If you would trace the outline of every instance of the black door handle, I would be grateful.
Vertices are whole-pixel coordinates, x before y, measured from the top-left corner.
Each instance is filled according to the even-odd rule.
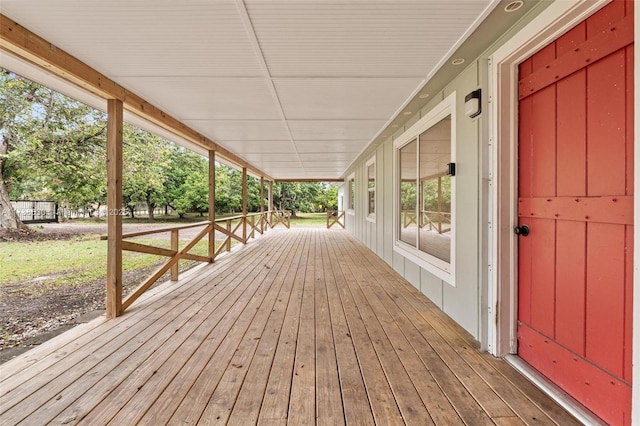
[[[528,225],[525,224],[525,225],[515,227],[514,230],[514,232],[516,235],[520,235],[525,237],[529,235],[530,231]]]

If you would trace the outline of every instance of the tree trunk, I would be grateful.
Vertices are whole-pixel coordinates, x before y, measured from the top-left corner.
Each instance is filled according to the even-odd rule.
[[[149,195],[147,195],[147,200],[148,215],[149,221],[154,221],[155,217],[154,216],[154,212],[156,205],[156,204],[151,201]]]
[[[8,189],[5,182],[5,167],[6,155],[9,149],[9,143],[8,136],[6,133],[0,140],[0,230],[21,230],[28,229],[26,225],[23,224],[14,208],[11,206]]]

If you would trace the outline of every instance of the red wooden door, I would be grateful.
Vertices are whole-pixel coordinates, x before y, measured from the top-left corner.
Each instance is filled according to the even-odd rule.
[[[521,357],[609,424],[630,424],[631,393],[633,222],[633,1],[615,1],[519,65],[519,226],[528,225],[529,236],[519,235],[518,316],[518,352]]]

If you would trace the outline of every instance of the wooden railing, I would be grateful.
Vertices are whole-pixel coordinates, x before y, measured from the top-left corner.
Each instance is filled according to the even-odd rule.
[[[436,230],[440,234],[441,234],[451,231],[451,213],[447,212],[442,212],[421,210],[418,224],[418,217],[415,211],[411,210],[405,210],[401,212],[403,228],[407,228],[412,224],[416,225],[420,228],[429,227],[429,230]]]
[[[333,225],[337,224],[344,229],[345,227],[345,211],[331,210],[333,211],[327,211],[326,222],[327,229],[331,228]]]
[[[290,212],[281,216],[275,215],[273,211],[261,212],[222,218],[212,221],[206,221],[184,225],[159,228],[151,230],[122,234],[122,250],[168,257],[167,261],[161,266],[146,280],[122,301],[122,311],[124,311],[161,277],[170,270],[170,279],[174,281],[178,280],[179,272],[178,263],[181,259],[212,263],[221,253],[231,251],[232,241],[245,244],[257,234],[261,235],[269,229],[280,223],[289,228],[289,222]],[[126,239],[164,233],[170,233],[171,249],[158,247],[131,241],[125,241]],[[215,241],[212,246],[211,255],[204,256],[190,253],[199,241],[208,235],[215,240],[215,232],[220,232],[225,236],[216,248]],[[179,232],[182,230],[202,227],[201,231],[180,250],[179,246]],[[106,240],[107,236],[102,236],[101,240]],[[279,218],[274,223],[273,217]]]
[[[291,211],[284,210],[282,211],[275,210],[271,211],[270,218],[270,226],[273,228],[279,224],[281,224],[289,229],[290,225]]]

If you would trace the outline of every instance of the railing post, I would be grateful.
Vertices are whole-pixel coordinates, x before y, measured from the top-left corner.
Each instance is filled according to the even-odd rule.
[[[243,243],[246,244],[247,242],[247,168],[243,166],[242,171],[242,214],[243,216],[242,221],[243,221],[242,226],[242,235]]]
[[[171,230],[171,250],[179,251],[179,231],[176,229]],[[179,266],[177,261],[170,269],[170,279],[177,282],[179,273]]]
[[[263,220],[264,212],[264,178],[262,175],[260,178],[260,214],[260,234],[264,233],[264,224]]]
[[[441,176],[438,176],[438,203],[437,207],[438,211],[437,213],[438,221],[438,233],[442,235],[442,222],[440,216],[441,216],[442,206],[442,181]]]
[[[106,294],[106,318],[114,318],[121,315],[122,311],[122,218],[121,214],[122,206],[122,169],[123,123],[123,102],[116,99],[109,99],[107,107],[108,118],[107,125],[107,222],[107,271]]]
[[[272,229],[273,227],[273,212],[274,208],[273,201],[273,182],[271,179],[269,182],[269,200],[268,209],[270,213],[271,217],[269,219],[269,225]]]
[[[216,168],[215,166],[216,150],[209,150],[209,195],[208,193],[209,201],[209,208],[208,217],[211,224],[211,230],[208,237],[208,253],[209,261],[213,263],[215,256],[215,206],[216,184],[215,174]]]
[[[230,235],[231,233],[232,225],[232,221],[230,220],[228,220],[226,221],[227,235]],[[226,250],[227,252],[231,251],[231,240],[232,239],[228,238],[226,244]]]

